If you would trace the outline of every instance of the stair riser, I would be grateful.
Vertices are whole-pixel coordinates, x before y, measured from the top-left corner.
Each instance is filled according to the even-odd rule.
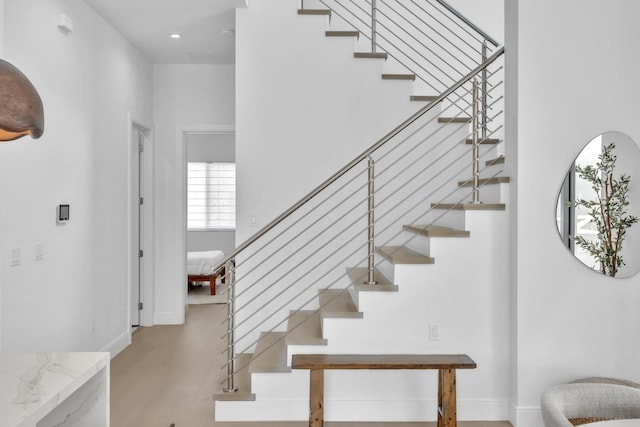
[[[284,399],[295,400],[309,393],[309,375],[308,371],[298,370],[292,370],[291,374],[266,373],[252,374],[252,392],[255,393],[257,401],[262,399],[277,400]]]
[[[479,197],[481,202],[488,203],[500,203],[502,194],[501,190],[502,186],[509,184],[492,184],[490,185],[484,185],[479,187]],[[450,197],[449,200],[458,200],[462,199],[466,202],[471,202],[473,190],[470,186],[468,187],[460,187],[455,194]]]
[[[383,259],[379,254],[375,254],[375,260],[376,268],[387,278],[392,281],[394,280],[394,273],[395,271],[392,263]],[[358,298],[358,305],[359,301],[360,296]]]
[[[431,394],[422,399],[413,399],[409,401],[351,399],[347,401],[336,401],[325,398],[325,421],[364,422],[385,422],[389,423],[406,422],[436,422],[437,403],[434,397],[436,387],[435,383],[431,388]],[[284,419],[303,423],[308,421],[308,400],[302,399],[293,400],[272,400],[253,402],[251,411],[247,411],[243,405],[232,405],[221,407],[216,406],[216,420],[223,421],[236,421],[238,413],[245,412],[243,421],[269,421],[278,422]],[[499,420],[508,419],[509,409],[509,399],[492,400],[484,399],[472,400],[466,399],[458,403],[458,417],[466,419]],[[418,383],[424,379],[420,377],[408,378],[406,383],[417,389],[428,389],[432,385],[426,381]]]

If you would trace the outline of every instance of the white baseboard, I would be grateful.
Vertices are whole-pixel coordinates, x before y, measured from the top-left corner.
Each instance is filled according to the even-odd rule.
[[[435,399],[428,400],[344,400],[336,401],[330,400],[325,403],[325,421],[362,422],[415,422],[436,421],[436,409],[437,403]],[[308,420],[309,413],[308,400],[261,400],[246,402],[220,401],[216,402],[216,421],[301,421]],[[505,399],[458,399],[458,419],[462,421],[469,420],[498,421],[507,420],[509,413],[509,401]]]
[[[541,408],[538,406],[516,406],[516,412],[515,427],[545,427],[542,419]]]
[[[131,342],[131,335],[130,331],[126,331],[110,343],[104,347],[101,351],[110,353],[110,357],[113,358],[127,347]]]

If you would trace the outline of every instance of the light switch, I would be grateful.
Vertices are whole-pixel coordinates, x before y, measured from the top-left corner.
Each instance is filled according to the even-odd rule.
[[[21,249],[19,248],[13,248],[11,251],[11,264],[10,264],[12,267],[19,266],[21,262]]]
[[[43,260],[44,252],[42,243],[37,243],[35,244],[34,255],[35,253],[34,258],[35,261],[39,261]]]

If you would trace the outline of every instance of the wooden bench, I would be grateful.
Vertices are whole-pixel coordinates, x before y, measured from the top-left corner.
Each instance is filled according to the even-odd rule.
[[[331,355],[313,354],[307,355],[297,354],[292,357],[292,369],[310,369],[310,404],[309,427],[322,427],[324,423],[324,370],[399,369],[397,370],[438,369],[438,408],[437,427],[457,427],[456,390],[456,369],[476,369],[476,363],[467,355]]]

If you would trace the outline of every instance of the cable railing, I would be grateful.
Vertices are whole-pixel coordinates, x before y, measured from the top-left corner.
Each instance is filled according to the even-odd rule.
[[[354,0],[316,0],[315,4],[330,10],[332,14],[332,19],[338,19],[357,30],[364,41],[365,49],[371,53],[385,53],[403,72],[413,74],[416,80],[415,91],[424,91],[426,96],[440,94],[465,74],[486,60],[499,46],[498,42],[443,0],[367,0],[363,2]],[[488,80],[486,75],[482,75],[480,81],[481,104],[485,106],[488,101],[486,97]],[[486,125],[487,118],[481,114],[479,121]],[[305,8],[305,2],[301,0],[301,7]],[[484,107],[479,111],[487,111]]]
[[[359,286],[375,286],[375,273],[385,261],[385,257],[374,253],[377,246],[403,246],[413,238],[404,236],[402,224],[432,224],[443,220],[451,211],[429,203],[454,199],[453,203],[480,203],[481,177],[486,168],[480,161],[496,155],[502,137],[503,99],[503,49],[500,48],[482,64],[476,67],[437,97],[435,101],[422,108],[249,239],[224,259],[217,268],[225,267],[228,310],[226,334],[227,374],[224,390],[236,391],[235,377],[247,364],[239,365],[238,358],[243,354],[252,352],[255,359],[286,338],[286,333],[264,346],[260,344],[265,334],[284,331],[294,332],[313,316],[293,325],[288,324],[292,314],[308,311],[315,313],[322,311],[341,295]],[[318,303],[318,289],[334,289],[340,292]],[[349,274],[347,267],[362,267],[364,272],[354,279]],[[483,78],[487,83],[487,93],[481,93]],[[472,181],[470,189],[457,184]],[[482,96],[491,101],[482,104]],[[498,175],[499,170],[487,178]]]
[[[249,364],[238,364],[242,354],[253,353],[254,360],[284,340],[318,313],[327,309],[343,294],[361,286],[376,286],[376,273],[392,254],[376,254],[377,246],[400,247],[415,239],[404,234],[402,225],[431,224],[449,220],[452,208],[442,209],[440,202],[453,200],[453,204],[480,203],[481,175],[491,172],[487,178],[498,176],[501,172],[490,169],[490,158],[500,151],[503,131],[503,49],[491,38],[442,0],[316,0],[359,31],[370,44],[371,52],[384,51],[400,65],[416,75],[436,96],[435,100],[423,107],[243,243],[216,266],[215,270],[224,270],[226,288],[221,293],[227,296],[226,340],[227,370],[224,391],[236,391],[236,375]],[[262,339],[273,332],[285,332],[274,339]],[[290,321],[296,314],[305,314],[302,321]]]

